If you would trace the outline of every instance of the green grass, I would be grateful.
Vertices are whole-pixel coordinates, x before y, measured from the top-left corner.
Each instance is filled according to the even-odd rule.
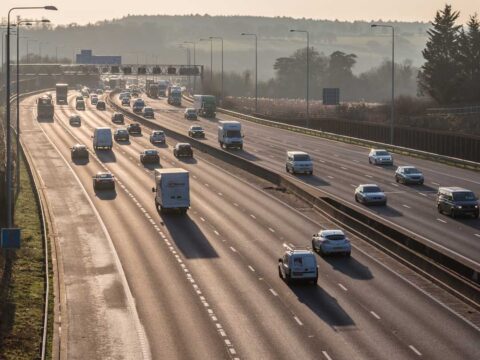
[[[2,282],[0,302],[0,359],[36,359],[40,358],[43,324],[44,298],[44,278],[45,274],[44,261],[44,251],[42,235],[40,209],[35,197],[33,181],[31,180],[27,171],[25,162],[21,160],[21,177],[20,192],[15,203],[14,225],[22,229],[21,249],[3,254],[10,263],[10,272]]]

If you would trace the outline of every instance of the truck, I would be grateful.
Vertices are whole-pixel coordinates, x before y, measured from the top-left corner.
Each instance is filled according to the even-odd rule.
[[[169,86],[167,90],[167,100],[168,104],[177,106],[181,106],[182,96],[182,92],[181,87],[177,86]]]
[[[161,212],[176,211],[185,214],[190,207],[189,184],[189,173],[187,170],[180,168],[163,168],[159,169],[155,169],[155,186],[151,189],[155,194],[155,207]]]
[[[241,127],[241,123],[237,121],[219,121],[218,130],[218,140],[221,148],[225,147],[226,148],[237,148],[241,150],[243,149],[243,136]]]
[[[108,127],[99,127],[94,129],[94,135],[92,136],[93,140],[93,146],[94,150],[101,149],[111,150],[113,145],[112,140],[112,132],[110,128]]]
[[[155,99],[158,98],[158,92],[159,88],[157,84],[153,83],[151,83],[147,85],[146,92],[148,97],[151,98]]]
[[[166,92],[170,82],[167,80],[159,80],[158,83],[158,96],[166,97]]]
[[[213,119],[216,115],[216,100],[215,96],[211,95],[194,95],[194,107],[197,113],[197,115],[209,118],[212,117]]]
[[[53,119],[54,113],[54,105],[53,105],[51,96],[45,95],[42,96],[37,98],[36,102],[37,104],[37,118],[40,119],[46,119],[50,120]]]
[[[61,103],[67,104],[68,88],[68,84],[61,83],[57,83],[56,86],[56,103],[57,105]]]

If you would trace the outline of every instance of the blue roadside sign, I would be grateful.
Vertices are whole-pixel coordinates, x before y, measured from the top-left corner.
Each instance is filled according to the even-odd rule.
[[[20,249],[21,229],[17,228],[3,228],[2,230],[1,228],[0,248],[5,249]]]

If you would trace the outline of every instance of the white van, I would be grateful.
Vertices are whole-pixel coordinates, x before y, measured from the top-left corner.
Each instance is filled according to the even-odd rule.
[[[95,150],[100,149],[102,149],[111,150],[113,145],[112,138],[112,132],[110,128],[106,127],[101,127],[99,128],[95,128],[93,138],[93,146]]]
[[[292,174],[299,173],[309,174],[313,174],[313,163],[310,157],[307,153],[299,151],[287,151],[286,170],[287,172],[291,172]]]

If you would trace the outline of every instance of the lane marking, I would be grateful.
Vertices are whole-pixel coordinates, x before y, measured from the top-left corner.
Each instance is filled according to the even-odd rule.
[[[248,265],[248,268],[253,272],[255,272],[255,270],[252,266]]]
[[[230,245],[230,249],[234,252],[237,252],[235,248],[231,246]]]
[[[371,314],[378,320],[382,319],[380,317],[380,316],[373,311],[370,311]]]
[[[441,184],[434,182],[431,183],[434,185],[438,186]]]
[[[274,296],[278,296],[278,295],[275,291],[275,289],[274,291],[271,287],[269,290],[272,294]]]
[[[209,187],[209,184],[207,183],[203,184],[207,187]]]
[[[480,238],[480,234],[475,234],[473,235]]]
[[[269,227],[270,228],[268,228],[270,232],[275,233],[275,230]]]
[[[205,222],[205,219],[202,217],[200,217],[200,220],[203,222]]]
[[[250,217],[253,217],[251,218],[256,219],[255,215],[251,214],[250,213]]]
[[[438,218],[436,220],[443,223],[447,223],[448,222],[442,219]]]
[[[339,286],[342,290],[347,291],[349,290],[343,285],[344,284],[338,283],[338,284]]]
[[[405,204],[402,205],[402,206],[408,209],[412,208],[411,207]]]
[[[353,187],[357,187],[357,185],[353,184],[349,184]]]
[[[322,351],[322,353],[327,360],[332,360],[332,359],[326,351]]]
[[[365,174],[365,177],[370,178],[372,178],[372,176],[367,174]]]
[[[218,192],[219,197],[220,196],[222,196],[224,195],[220,192]]]
[[[426,197],[427,197],[427,194],[419,192],[420,195]]]
[[[421,356],[423,355],[412,345],[409,345],[409,347],[416,355]]]
[[[329,175],[327,177],[331,179],[334,179],[334,177]]]
[[[289,246],[285,243],[283,243],[282,246],[287,249],[290,250],[292,250],[290,246]]]
[[[214,230],[214,232],[218,237],[220,235],[218,231],[216,230]]]
[[[303,326],[303,324],[297,316],[294,316],[295,321],[301,326]]]
[[[237,207],[240,206],[238,204],[234,202],[233,205]]]
[[[399,185],[395,183],[391,182],[393,183],[390,183],[392,186],[399,187]]]
[[[347,170],[349,169],[343,166],[341,166],[341,169],[343,170]]]

